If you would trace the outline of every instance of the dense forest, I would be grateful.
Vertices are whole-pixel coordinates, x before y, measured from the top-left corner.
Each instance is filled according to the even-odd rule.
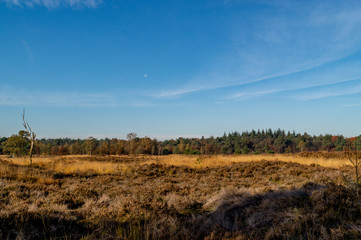
[[[281,153],[293,153],[311,151],[341,151],[347,146],[353,142],[356,146],[361,146],[361,136],[350,138],[346,138],[341,135],[335,136],[329,134],[316,136],[312,136],[306,133],[302,134],[293,132],[286,132],[283,130],[269,130],[264,130],[226,133],[222,137],[182,138],[161,141],[147,137],[139,137],[134,133],[129,133],[126,139],[96,139],[92,137],[85,139],[72,139],[68,138],[46,139],[37,139],[35,143],[34,153],[45,155],[60,155],[77,154],[100,155],[143,154],[159,155],[176,154],[240,154]],[[19,131],[19,133],[10,137],[0,137],[0,154],[6,154],[18,156],[27,154],[30,144],[26,131]]]

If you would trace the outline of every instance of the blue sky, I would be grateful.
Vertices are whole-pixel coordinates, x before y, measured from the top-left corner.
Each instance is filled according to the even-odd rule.
[[[60,137],[85,138],[89,136],[123,138],[130,132],[161,139],[179,137],[218,136],[230,131],[244,131],[254,129],[282,129],[313,134],[342,134],[346,136],[361,135],[361,4],[357,1],[248,1],[244,0],[172,1],[78,0],[0,0],[0,136],[9,136],[22,129],[21,109],[26,108],[26,118],[39,137]]]

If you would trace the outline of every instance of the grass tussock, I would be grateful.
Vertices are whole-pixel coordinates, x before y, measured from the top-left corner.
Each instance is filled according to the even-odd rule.
[[[352,178],[353,169],[348,166],[328,168],[312,163],[306,165],[288,161],[279,161],[279,156],[273,154],[274,160],[265,160],[245,161],[237,156],[229,159],[219,156],[224,162],[218,165],[213,165],[217,156],[199,160],[197,156],[178,158],[178,165],[175,156],[162,158],[141,156],[112,156],[104,157],[74,156],[50,158],[46,157],[34,157],[34,167],[28,167],[25,160],[13,159],[0,160],[0,239],[361,239],[361,203],[354,189],[346,184],[345,177]],[[293,156],[301,159],[311,158],[315,156]],[[86,168],[81,164],[90,164]]]

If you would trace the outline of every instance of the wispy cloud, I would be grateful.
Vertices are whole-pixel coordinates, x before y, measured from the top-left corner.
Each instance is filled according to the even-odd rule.
[[[7,106],[43,106],[66,107],[111,107],[116,106],[115,99],[114,97],[108,94],[82,93],[73,92],[71,93],[54,93],[32,92],[28,92],[24,90],[19,90],[3,89],[0,93],[0,105]]]
[[[157,98],[171,98],[178,97],[178,96],[186,94],[203,90],[206,90],[211,89],[204,86],[189,86],[191,87],[186,87],[175,89],[164,90],[162,91],[149,94],[146,94],[146,95]]]
[[[80,8],[86,7],[89,8],[94,8],[98,6],[98,5],[102,3],[102,0],[0,0],[0,2],[5,2],[8,6],[29,7],[27,8],[40,7],[45,7],[49,9],[53,9],[61,7]]]
[[[348,104],[342,106],[344,107],[357,107],[361,106],[361,103],[356,103],[358,104]]]
[[[311,74],[295,77],[294,75],[307,73],[320,69],[328,64],[331,64],[345,57],[341,57],[340,59],[336,59],[332,62],[326,62],[314,65],[313,65],[287,72],[281,72],[274,74],[267,75],[257,78],[251,78],[247,79],[240,77],[242,79],[238,82],[227,80],[227,77],[222,77],[218,76],[218,80],[212,82],[217,82],[215,83],[211,84],[203,83],[197,79],[196,83],[181,87],[151,93],[146,95],[157,98],[172,98],[191,93],[202,91],[218,89],[222,88],[239,87],[256,83],[272,81],[275,86],[278,84],[274,80],[286,78],[291,75],[295,82],[299,82],[302,88],[323,85],[318,82],[322,81],[326,81],[326,84],[347,81],[344,77],[352,76],[351,79],[355,79],[355,74],[361,77],[361,71],[358,71],[359,62],[353,63],[346,67],[349,68],[354,66],[356,70],[346,71],[345,66],[341,65],[336,68],[316,74]],[[277,87],[279,90],[252,90],[252,92],[248,92],[243,90],[239,92],[226,97],[228,99],[234,99],[246,95],[254,95],[254,96],[266,94],[270,91],[274,92],[288,90],[294,90],[299,88],[294,86],[294,84],[288,84],[288,89],[282,81],[281,87]],[[342,72],[342,77],[336,74],[335,71]],[[262,94],[253,94],[255,93],[264,93]],[[265,87],[269,89],[269,86]],[[318,81],[314,81],[318,79]]]
[[[245,96],[256,97],[271,93],[281,93],[287,96],[290,91],[296,92],[300,91],[302,96],[309,96],[314,95],[313,98],[323,96],[320,92],[322,89],[331,93],[336,94],[336,92],[345,91],[346,93],[354,89],[355,84],[359,83],[359,79],[361,78],[361,70],[360,66],[361,62],[360,58],[361,54],[360,53],[350,56],[350,59],[344,59],[330,63],[304,71],[293,73],[271,78],[260,80],[253,83],[246,84],[242,84],[238,86],[233,86],[229,91],[232,93],[227,93],[226,99],[236,99],[239,97],[243,99],[250,99]],[[329,88],[336,85],[335,89],[331,89]],[[315,90],[319,91],[316,93],[310,93]],[[300,100],[304,97],[299,97],[296,99]]]
[[[32,62],[34,61],[33,51],[32,50],[29,45],[27,41],[23,40],[21,40],[25,49],[26,52],[29,60]]]
[[[198,83],[189,84],[180,88],[164,90],[163,91],[155,92],[145,95],[157,98],[169,98],[176,97],[187,94],[201,91],[232,87],[235,86],[240,86],[248,84],[262,81],[278,77],[281,77],[308,70],[318,66],[312,66],[306,69],[298,70],[291,72],[284,72],[273,75],[264,76],[260,78],[251,79],[245,80],[241,82],[235,83],[227,83],[227,77],[222,77],[218,76],[218,80],[213,82],[217,82],[212,84],[208,84],[198,80],[194,82]],[[233,97],[228,97],[231,98]]]
[[[298,100],[305,101],[334,97],[344,96],[361,93],[361,79],[357,79],[355,80],[345,81],[345,82],[334,84],[325,85],[302,90],[302,92],[294,95],[294,98]]]
[[[321,68],[329,63],[335,62],[355,53],[360,50],[361,33],[361,8],[359,4],[344,4],[338,1],[322,2],[317,1],[307,4],[303,4],[292,1],[257,1],[257,4],[264,4],[268,6],[266,12],[262,11],[250,14],[244,13],[239,21],[234,21],[233,32],[229,34],[229,51],[220,56],[216,57],[202,69],[187,83],[182,86],[170,88],[152,95],[156,98],[166,98],[179,96],[200,91],[240,86],[264,81],[275,80],[289,76],[293,76],[298,73],[302,74],[310,70]],[[329,75],[324,78],[315,79],[316,84],[326,84],[340,82],[349,77],[341,75],[348,72],[354,73],[359,66],[352,64],[348,66],[343,66],[343,72],[334,70],[334,76]],[[307,79],[303,78],[298,81],[292,80],[292,86],[288,88],[284,82],[282,88],[293,89],[308,87],[313,85]],[[251,90],[249,94],[260,92],[264,93],[270,86],[266,86],[258,90]],[[252,3],[252,1],[232,1],[232,4]],[[237,94],[233,93],[228,99],[237,99]],[[353,74],[352,78],[361,77],[361,73]],[[247,93],[239,91],[242,96]],[[280,89],[278,85],[272,88]]]
[[[274,93],[281,91],[279,90],[273,89],[275,90],[268,90],[252,92],[240,92],[229,97],[229,99],[242,99],[244,100],[252,98],[257,97]]]
[[[143,108],[156,107],[158,105],[146,99],[142,99],[140,96],[130,95],[124,92],[83,92],[72,91],[66,92],[43,92],[34,90],[16,89],[9,86],[3,86],[0,90],[0,106],[41,106],[64,107],[126,107]]]

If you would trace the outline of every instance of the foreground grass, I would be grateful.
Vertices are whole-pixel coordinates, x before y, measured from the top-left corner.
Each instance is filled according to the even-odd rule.
[[[33,169],[27,166],[27,160],[3,158],[0,162],[0,239],[205,239],[361,239],[361,204],[353,189],[345,183],[345,178],[351,178],[353,168],[342,165],[340,159],[337,168],[326,168],[312,162],[308,165],[287,161],[276,161],[283,156],[271,155],[267,156],[226,157],[168,156],[163,157],[127,156],[90,157],[86,156],[48,157],[35,157]],[[287,159],[299,159],[316,158],[316,156],[302,156]],[[322,157],[327,161],[337,161],[329,155]],[[246,161],[247,157],[254,157],[254,161]],[[266,161],[259,158],[271,157]]]

